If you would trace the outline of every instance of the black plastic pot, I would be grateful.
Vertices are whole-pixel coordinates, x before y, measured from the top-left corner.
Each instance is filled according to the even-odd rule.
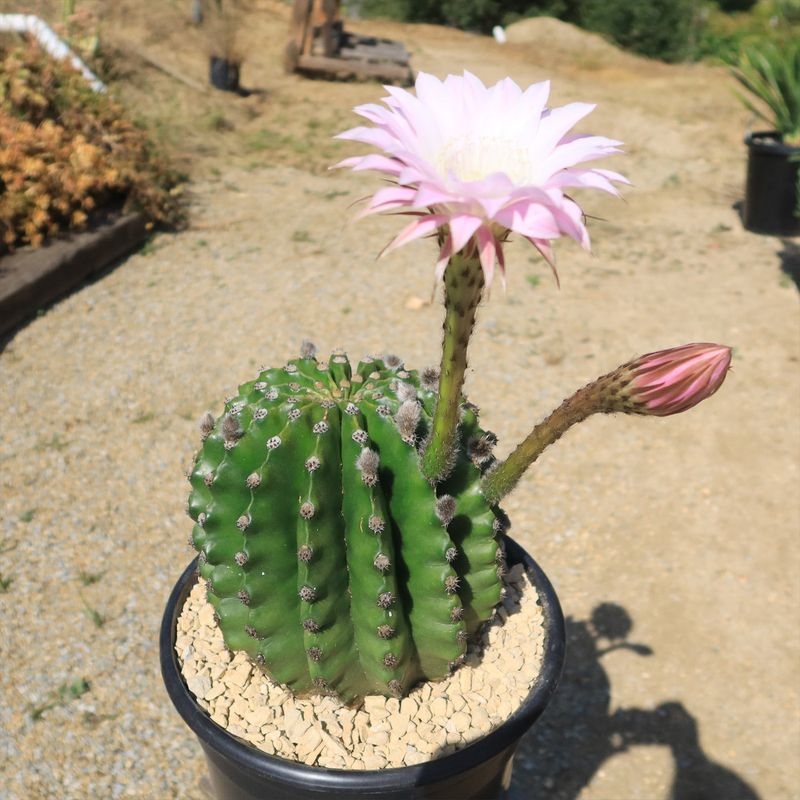
[[[544,659],[540,675],[525,701],[506,723],[483,738],[449,756],[416,766],[367,771],[351,771],[312,767],[263,753],[215,724],[196,702],[183,681],[174,647],[177,620],[186,599],[196,581],[196,561],[189,565],[172,591],[163,618],[160,637],[161,669],[168,693],[177,710],[198,738],[206,756],[211,780],[218,800],[320,800],[325,797],[345,800],[500,800],[510,779],[511,761],[520,739],[543,712],[558,684],[565,658],[565,626],[558,599],[548,579],[531,557],[511,539],[507,539],[508,564],[523,563],[539,594],[545,625]]]
[[[240,88],[240,63],[215,56],[210,56],[210,70],[209,75],[211,85],[220,90],[231,92],[239,92]]]
[[[791,236],[800,234],[798,178],[800,148],[784,144],[780,133],[773,130],[749,133],[744,140],[748,148],[748,159],[746,189],[743,211],[743,224],[746,229],[757,233],[781,236]]]

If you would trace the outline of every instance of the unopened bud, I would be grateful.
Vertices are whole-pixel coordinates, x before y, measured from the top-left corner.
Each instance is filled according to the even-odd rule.
[[[629,379],[616,393],[623,402],[627,400],[633,407],[625,407],[620,409],[628,412],[661,416],[667,416],[685,411],[714,394],[723,382],[731,363],[731,348],[721,345],[706,343],[693,343],[677,347],[646,354],[621,367],[617,372]]]

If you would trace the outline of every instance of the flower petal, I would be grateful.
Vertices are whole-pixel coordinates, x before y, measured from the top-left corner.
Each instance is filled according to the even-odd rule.
[[[405,227],[383,250],[380,255],[381,257],[403,245],[422,237],[428,235],[447,222],[448,218],[444,215],[430,215],[415,220]]]
[[[439,257],[434,270],[435,281],[438,282],[442,279],[448,263],[454,252],[452,238],[448,233],[445,239],[440,251]]]
[[[487,289],[491,286],[493,277],[497,246],[494,236],[490,230],[486,227],[482,227],[477,230],[476,235],[480,262],[483,270]]]
[[[449,218],[448,222],[452,240],[453,252],[460,252],[482,224],[481,218],[464,214],[459,214]]]

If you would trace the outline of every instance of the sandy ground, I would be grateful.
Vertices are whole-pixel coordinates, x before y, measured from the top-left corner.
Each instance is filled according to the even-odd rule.
[[[746,120],[724,71],[704,66],[667,67],[589,47],[552,29],[510,46],[444,29],[360,23],[357,27],[405,40],[417,68],[441,74],[467,67],[488,81],[509,74],[523,84],[551,76],[555,104],[579,98],[600,104],[583,128],[623,139],[627,154],[611,163],[634,181],[623,202],[585,195],[584,208],[592,214],[593,255],[560,242],[560,292],[529,248],[510,247],[507,293],[497,288],[480,313],[466,389],[506,452],[567,393],[636,354],[689,341],[721,341],[736,347],[732,373],[718,396],[683,416],[665,420],[593,418],[548,451],[506,504],[516,536],[550,574],[569,619],[570,649],[564,682],[548,714],[522,744],[512,785],[519,800],[788,800],[800,797],[798,478],[800,325],[797,305],[798,243],[744,233],[732,204],[741,196]],[[185,157],[193,156],[192,227],[179,235],[159,235],[147,249],[60,302],[15,334],[0,355],[1,578],[11,582],[0,596],[0,798],[201,798],[202,759],[196,743],[169,705],[158,674],[156,638],[163,602],[188,559],[185,469],[197,441],[195,420],[266,363],[282,363],[309,336],[325,351],[343,345],[353,356],[392,349],[414,367],[436,362],[442,317],[438,303],[411,310],[409,297],[427,298],[432,282],[433,246],[423,241],[376,262],[374,257],[398,225],[392,218],[347,225],[351,203],[377,186],[370,177],[324,172],[320,166],[354,151],[328,141],[332,129],[349,125],[348,108],[381,95],[376,85],[309,81],[281,75],[278,59],[285,8],[265,2],[264,47],[250,51],[245,81],[267,92],[242,99],[202,95],[157,73],[135,73],[122,92],[156,116],[174,100],[176,127],[185,126]],[[151,50],[180,63],[181,31],[158,30],[146,41]],[[275,145],[246,150],[241,146],[265,127],[286,137]],[[191,123],[214,112],[233,122],[232,132]],[[58,697],[58,689],[83,677],[90,688],[78,698]],[[147,39],[134,22],[116,34]],[[181,65],[202,79],[202,58]],[[58,699],[34,721],[30,710]]]

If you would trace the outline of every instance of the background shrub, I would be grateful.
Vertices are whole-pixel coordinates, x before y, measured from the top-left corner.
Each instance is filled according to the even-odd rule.
[[[737,12],[748,11],[754,7],[759,0],[717,0],[717,3],[721,10],[728,13]]]
[[[543,15],[556,16],[566,19],[573,15],[580,0],[541,0],[537,2],[530,0],[364,0],[360,4],[361,13],[366,16],[379,16],[411,22],[422,22],[434,24],[446,24],[467,30],[488,33],[498,24],[508,25],[524,17]]]
[[[621,46],[643,55],[668,61],[682,61],[693,53],[692,38],[695,27],[695,3],[690,0],[593,0],[582,0],[580,7],[580,24],[587,29],[605,34]]]
[[[799,35],[796,26],[800,18],[800,0],[666,0],[351,0],[365,16],[384,16],[404,21],[451,25],[488,34],[495,25],[509,25],[523,18],[542,15],[553,16],[604,35],[622,47],[649,57],[670,61],[693,60],[709,57],[727,62],[736,61],[743,45],[767,39],[789,40]]]

